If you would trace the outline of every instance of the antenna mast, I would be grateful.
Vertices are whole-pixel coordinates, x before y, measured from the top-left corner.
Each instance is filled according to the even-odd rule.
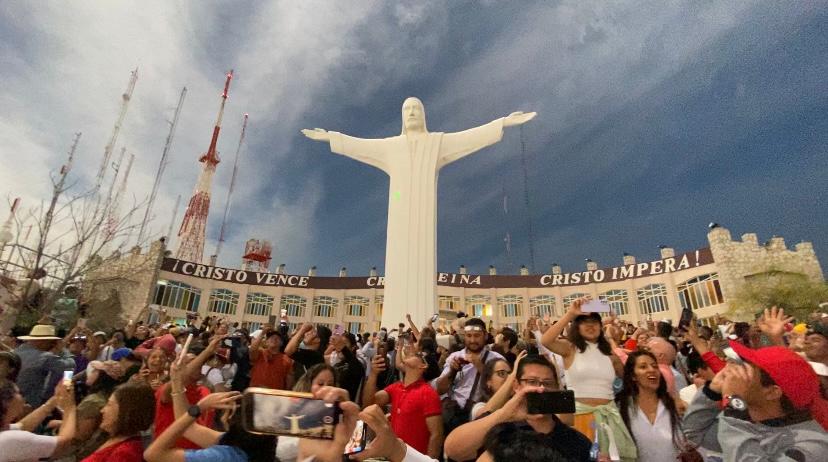
[[[121,184],[116,192],[109,209],[109,213],[107,221],[105,223],[104,235],[105,243],[109,243],[115,236],[121,218],[118,215],[120,202],[126,190],[128,179],[135,156],[134,154],[130,153],[126,168],[121,180]],[[117,169],[120,170],[120,162]]]
[[[145,214],[138,233],[137,244],[141,245],[148,222],[149,222],[152,209],[159,189],[161,180],[168,162],[167,158],[172,145],[174,135],[177,125],[181,109],[187,92],[187,88],[183,87],[174,115],[173,120],[169,122],[170,126],[169,132],[166,140],[149,200],[147,204]]]
[[[118,136],[127,111],[129,102],[131,99],[138,76],[138,67],[131,73],[131,77],[126,92],[122,94],[122,101],[120,111],[109,140],[105,148],[104,155],[100,168],[96,177],[95,190],[99,190],[107,171]]]
[[[207,152],[199,158],[199,162],[204,164],[188,205],[178,234],[180,239],[176,255],[178,259],[198,263],[202,262],[207,220],[210,203],[210,192],[212,181],[217,165],[220,161],[216,147],[221,127],[221,123],[231,80],[233,76],[232,69],[226,76],[224,89],[221,95],[221,102],[210,145]]]
[[[171,218],[167,232],[165,236],[169,242],[167,242],[168,249],[172,244],[172,232],[181,201],[181,197],[180,193],[177,197],[173,212]]]
[[[235,156],[233,168],[230,185],[227,196],[218,242],[213,257],[217,260],[224,242],[226,224],[231,203],[232,196],[237,176],[238,166],[238,162],[240,154],[245,137],[248,120],[248,114],[244,114],[243,125],[237,149]]]

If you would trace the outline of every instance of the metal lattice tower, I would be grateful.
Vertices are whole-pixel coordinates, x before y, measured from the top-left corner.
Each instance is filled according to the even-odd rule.
[[[214,255],[212,256],[217,260],[220,253],[222,246],[225,240],[225,235],[226,225],[237,175],[238,167],[238,162],[242,147],[245,137],[248,120],[248,114],[244,114],[243,124],[237,150],[235,156],[231,180],[227,195],[223,217],[221,225],[219,237]]]
[[[107,219],[104,224],[104,235],[105,242],[110,244],[115,237],[122,219],[125,217],[119,217],[120,205],[121,201],[126,192],[128,180],[134,160],[135,154],[130,154],[123,176],[121,178],[121,184],[115,194],[109,207],[109,211]],[[122,160],[118,164],[118,171],[120,169]]]
[[[203,163],[202,169],[189,202],[178,234],[179,239],[176,258],[187,261],[202,263],[206,231],[206,226],[210,203],[210,192],[212,181],[217,165],[220,161],[216,147],[221,125],[223,113],[228,94],[230,84],[233,74],[232,69],[226,76],[226,80],[219,110],[210,145],[207,152],[199,158],[199,162]]]
[[[168,155],[171,148],[173,139],[178,122],[179,117],[187,91],[187,87],[183,87],[172,121],[170,123],[170,129],[165,144],[159,164],[152,191],[146,207],[145,213],[138,235],[137,244],[141,246],[146,229],[151,216],[152,209],[157,195],[162,177],[168,162]]]
[[[109,166],[114,148],[131,99],[138,76],[138,67],[131,74],[127,89],[122,95],[122,101],[120,111],[109,140],[105,148],[104,155],[96,177],[95,188],[97,192],[100,188]]]

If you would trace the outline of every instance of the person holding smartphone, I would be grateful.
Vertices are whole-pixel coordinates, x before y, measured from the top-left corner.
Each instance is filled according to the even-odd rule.
[[[611,345],[603,333],[601,316],[596,312],[585,312],[580,308],[590,300],[586,298],[579,298],[572,303],[563,317],[543,334],[541,342],[549,350],[562,356],[566,370],[568,389],[573,390],[576,403],[576,410],[573,427],[594,441],[597,433],[601,453],[610,454],[614,446],[620,452],[620,456],[626,459],[636,459],[636,447],[613,401],[615,395],[613,386],[616,378],[623,376],[623,365],[620,359],[613,353]],[[560,337],[569,325],[566,338]],[[610,438],[605,428],[612,432],[614,438]]]
[[[532,393],[560,391],[557,373],[553,365],[543,356],[532,355],[522,359],[517,366],[517,379],[512,386],[514,394],[501,408],[459,427],[447,436],[445,443],[445,454],[453,460],[474,460],[487,443],[486,436],[492,428],[502,425],[512,431],[527,432],[542,440],[544,446],[560,452],[567,460],[578,461],[588,461],[590,456],[591,443],[584,435],[564,423],[554,414],[530,414],[526,396]]]
[[[388,365],[387,359],[378,355],[374,357],[370,373],[364,387],[362,396],[363,406],[374,404],[381,406],[391,404],[391,425],[395,433],[406,443],[420,452],[434,458],[440,457],[443,438],[443,423],[441,401],[435,390],[422,378],[428,368],[425,353],[416,351],[407,352],[403,350],[401,363],[405,378],[378,391],[376,385],[379,374],[387,369]]]

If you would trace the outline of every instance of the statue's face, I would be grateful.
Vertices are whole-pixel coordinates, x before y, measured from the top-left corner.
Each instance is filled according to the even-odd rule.
[[[405,129],[404,132],[425,132],[425,113],[423,104],[419,99],[411,97],[406,99],[403,104],[402,113],[403,125]]]

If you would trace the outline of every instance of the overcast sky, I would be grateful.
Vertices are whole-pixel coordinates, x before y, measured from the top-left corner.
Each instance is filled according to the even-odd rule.
[[[502,275],[530,262],[529,221],[534,229],[535,272],[546,272],[554,261],[569,271],[583,270],[585,257],[613,267],[627,251],[642,260],[656,259],[660,243],[685,251],[706,246],[707,223],[715,221],[729,228],[734,236],[756,231],[761,242],[778,233],[789,245],[812,240],[823,263],[828,262],[828,109],[828,7],[824,1],[779,2],[577,1],[397,1],[393,2],[289,1],[152,1],[4,2],[0,14],[0,193],[4,199],[20,195],[27,207],[49,198],[48,174],[60,168],[74,132],[83,131],[74,176],[83,185],[93,182],[131,70],[138,67],[139,77],[118,143],[137,156],[127,191],[140,202],[149,194],[180,88],[189,88],[151,225],[155,237],[167,231],[177,194],[183,201],[173,229],[177,230],[201,166],[196,160],[208,147],[226,70],[236,69],[218,146],[222,159],[214,181],[205,255],[214,253],[244,112],[251,115],[220,265],[238,266],[245,239],[270,239],[274,245],[274,266],[285,262],[289,273],[303,273],[314,264],[324,276],[346,265],[354,276],[384,263],[388,179],[384,172],[335,154],[300,135],[299,129],[319,127],[363,137],[399,135],[401,102],[409,95],[424,101],[430,131],[460,131],[522,109],[540,114],[522,129],[528,185],[524,188],[520,129],[509,129],[500,143],[442,169],[438,197],[438,269],[453,272],[462,263],[478,274],[494,263]],[[504,236],[511,234],[511,254],[507,254]]]

